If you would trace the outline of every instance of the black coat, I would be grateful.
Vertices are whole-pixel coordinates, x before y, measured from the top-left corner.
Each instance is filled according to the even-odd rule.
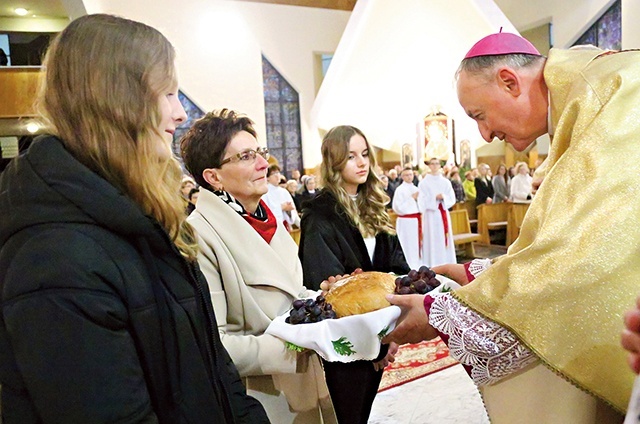
[[[474,180],[474,185],[476,189],[476,198],[475,200],[476,206],[486,203],[487,198],[493,198],[494,194],[493,187],[491,181],[487,178],[476,177]]]
[[[399,242],[396,236],[382,232],[376,235],[376,243],[372,261],[369,255],[363,238],[358,228],[354,226],[344,210],[330,192],[322,191],[315,198],[305,203],[301,223],[301,236],[299,254],[302,263],[305,286],[311,289],[318,289],[321,282],[331,276],[352,273],[357,267],[367,271],[393,272],[404,275],[409,269]],[[347,363],[333,362],[324,362],[325,377],[339,423],[362,424],[367,422],[383,371],[376,371],[370,361],[361,360]],[[388,351],[384,345],[375,361],[382,359]]]
[[[298,211],[302,211],[304,207],[304,204],[311,199],[312,199],[317,195],[318,191],[315,191],[313,194],[309,192],[305,187],[302,192],[297,194],[294,197],[294,201],[296,208]]]
[[[0,327],[0,382],[2,386],[2,413],[5,424],[55,422],[67,423],[136,422],[185,423],[268,423],[262,405],[246,394],[236,369],[220,340],[206,284],[197,266],[186,261],[157,222],[143,214],[136,204],[69,154],[57,138],[47,137],[35,141],[26,155],[14,160],[0,177],[0,285],[2,296]]]
[[[331,276],[344,274],[353,272],[357,268],[361,268],[365,271],[394,272],[400,274],[405,274],[410,270],[397,237],[383,232],[379,233],[376,237],[376,244],[372,262],[367,251],[364,240],[360,232],[329,192],[321,191],[319,195],[305,204],[301,222],[301,234],[299,254],[302,263],[305,286],[311,289],[318,289],[321,282]]]

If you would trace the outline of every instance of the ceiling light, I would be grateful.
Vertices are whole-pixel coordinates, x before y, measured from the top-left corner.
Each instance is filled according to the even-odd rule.
[[[33,122],[31,122],[26,125],[26,128],[28,132],[33,134],[37,132],[40,128],[40,127],[37,123]]]
[[[28,10],[24,8],[17,8],[13,11],[18,15],[20,16],[24,16],[28,14]]]

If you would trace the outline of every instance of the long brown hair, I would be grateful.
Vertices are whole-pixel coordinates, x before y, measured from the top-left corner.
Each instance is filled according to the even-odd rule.
[[[500,176],[499,172],[501,167],[505,169],[505,174],[501,176],[504,180],[504,181],[506,185],[509,181],[509,175],[508,169],[504,163],[500,163],[500,164],[497,168],[495,174],[495,176]]]
[[[382,188],[382,183],[373,171],[376,167],[376,158],[372,147],[362,132],[357,128],[350,126],[339,126],[333,128],[325,135],[321,148],[322,155],[321,174],[323,182],[323,189],[333,194],[339,204],[346,212],[353,223],[360,231],[364,237],[374,236],[380,232],[395,234],[395,231],[391,224],[390,218],[384,206],[389,202],[389,198]],[[370,168],[366,181],[358,187],[358,196],[355,203],[343,187],[342,171],[349,160],[349,149],[350,139],[355,135],[361,135],[366,143],[369,152]]]
[[[180,195],[181,170],[159,128],[161,120],[159,99],[177,84],[175,72],[175,52],[168,40],[156,30],[141,23],[109,15],[97,14],[82,17],[71,22],[53,41],[44,59],[45,76],[40,88],[38,108],[48,127],[48,131],[60,138],[66,147],[78,160],[111,183],[138,204],[144,213],[153,217],[162,225],[185,257],[195,260],[196,248],[192,230],[185,223],[184,203]]]

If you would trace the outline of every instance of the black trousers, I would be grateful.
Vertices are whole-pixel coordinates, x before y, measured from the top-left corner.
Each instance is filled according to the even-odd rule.
[[[386,356],[388,345],[383,345],[379,356],[373,361],[367,361],[363,360],[346,363],[322,361],[327,385],[339,424],[367,424],[373,402],[377,393],[383,372],[383,370],[376,371],[372,363]]]

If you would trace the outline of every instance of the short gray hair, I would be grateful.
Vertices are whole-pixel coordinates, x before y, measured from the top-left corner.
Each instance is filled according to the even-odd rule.
[[[504,55],[496,55],[480,56],[464,59],[455,74],[456,80],[462,71],[472,74],[479,75],[484,74],[498,66],[508,66],[516,69],[527,68],[547,59],[543,56],[528,54],[506,54]]]

